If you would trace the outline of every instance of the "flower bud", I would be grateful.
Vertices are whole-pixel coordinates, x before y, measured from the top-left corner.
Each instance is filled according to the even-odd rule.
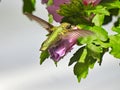
[[[86,5],[93,4],[91,5],[95,6],[99,4],[101,0],[83,0],[83,4]]]

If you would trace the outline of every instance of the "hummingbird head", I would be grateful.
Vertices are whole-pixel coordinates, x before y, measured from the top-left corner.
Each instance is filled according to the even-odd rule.
[[[67,29],[71,29],[71,26],[73,26],[69,23],[63,23],[59,26],[63,28],[63,30]]]

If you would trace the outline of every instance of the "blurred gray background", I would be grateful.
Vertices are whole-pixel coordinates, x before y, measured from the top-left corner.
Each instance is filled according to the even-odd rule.
[[[70,57],[75,51],[78,47],[75,47],[72,51],[72,53],[67,54],[67,56],[59,62],[57,69],[51,59],[46,60],[41,66],[39,63],[39,53],[40,55],[39,49],[42,42],[46,39],[45,35],[48,33],[44,29],[39,26],[36,22],[30,21],[27,17],[22,14],[22,0],[2,0],[0,3],[0,90],[120,90],[120,67],[119,65],[120,61],[116,59],[112,56],[107,53],[104,55],[102,66],[100,66],[96,64],[94,69],[90,70],[89,74],[87,78],[82,80],[81,83],[78,83],[76,78],[73,73],[73,66],[67,67]],[[48,19],[47,14],[47,10],[46,12],[45,6],[40,4],[41,0],[37,0],[36,11],[34,14],[46,20]],[[111,24],[107,26],[104,27],[109,30]]]

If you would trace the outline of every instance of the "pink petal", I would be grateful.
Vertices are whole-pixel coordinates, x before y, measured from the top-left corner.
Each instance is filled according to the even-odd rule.
[[[60,8],[58,6],[52,5],[53,6],[48,6],[47,9],[49,13],[53,15],[54,20],[57,22],[61,22],[61,21],[63,17],[64,16],[59,16],[61,15],[57,14],[57,10]]]

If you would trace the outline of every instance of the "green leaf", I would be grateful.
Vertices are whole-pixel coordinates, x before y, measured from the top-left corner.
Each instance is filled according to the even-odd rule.
[[[81,56],[83,51],[85,47],[86,46],[82,47],[71,57],[69,64],[69,66],[73,64],[75,62],[79,60],[80,56]]]
[[[42,51],[41,55],[40,56],[40,64],[42,64],[45,60],[46,59],[49,57],[49,54],[47,50],[46,51]]]
[[[86,57],[85,62],[77,62],[74,67],[74,73],[77,77],[78,79],[78,81],[79,83],[82,78],[86,78],[88,74],[89,70],[89,68],[92,69],[93,68],[96,61],[93,57],[89,56],[87,56],[87,59]]]
[[[112,27],[112,30],[120,34],[120,26],[116,26],[118,27]]]
[[[84,63],[87,56],[87,49],[85,47],[81,55],[80,56],[79,60],[78,61],[78,62],[83,63]]]
[[[119,15],[119,11],[120,9],[118,8],[112,8],[114,9],[110,9],[109,11],[111,15],[118,16]]]
[[[109,36],[110,40],[110,45],[111,49],[110,54],[112,54],[114,57],[119,58],[120,58],[120,34],[115,34],[117,35],[113,35]]]
[[[90,44],[94,41],[92,40],[95,40],[98,38],[96,36],[92,35],[90,36],[78,38],[78,45],[85,44]]]
[[[101,46],[97,46],[93,44],[90,44],[86,47],[88,47],[88,54],[98,61],[99,62],[101,62],[101,57],[102,59],[101,54],[103,52],[103,48]]]
[[[88,64],[90,69],[93,69],[96,62],[96,58],[95,60],[92,56],[87,57],[88,59]]]
[[[108,16],[105,16],[103,25],[105,25],[111,22],[112,20],[112,15]]]
[[[86,63],[79,63],[79,62],[75,64],[74,69],[74,73],[77,77],[78,78],[78,82],[80,82],[81,78],[86,78],[87,74],[88,76],[88,69],[89,71],[88,66]]]
[[[97,14],[108,15],[109,17],[110,14],[108,10],[104,7],[100,5],[98,5],[94,8],[91,8],[87,10],[86,9],[86,13],[90,14],[91,13]]]
[[[97,26],[101,26],[103,23],[104,19],[104,15],[100,14],[96,14],[92,20],[93,23]]]
[[[95,32],[96,37],[100,39],[102,41],[107,41],[108,39],[108,32],[101,27],[97,26],[93,26],[91,29],[91,31]]]
[[[35,9],[36,0],[23,0],[23,13],[28,12],[29,13],[31,13],[36,10]]]

